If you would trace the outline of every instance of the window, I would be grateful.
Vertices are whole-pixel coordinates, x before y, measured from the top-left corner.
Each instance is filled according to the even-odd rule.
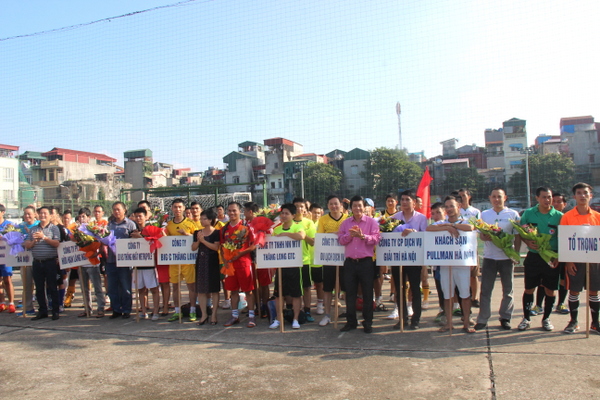
[[[275,162],[274,165],[274,169],[278,169],[278,162]]]
[[[358,165],[352,165],[351,168],[351,175],[358,175]]]
[[[12,182],[14,179],[14,168],[3,168],[3,180],[6,182]]]
[[[282,180],[280,179],[278,179],[278,188],[282,188]]]
[[[239,183],[240,181],[239,176],[234,176],[233,179],[233,183]]]
[[[14,201],[14,191],[12,190],[3,190],[3,201]]]
[[[595,154],[589,154],[589,163],[595,163]]]
[[[275,182],[271,182],[271,188],[274,189],[276,188],[276,186]]]

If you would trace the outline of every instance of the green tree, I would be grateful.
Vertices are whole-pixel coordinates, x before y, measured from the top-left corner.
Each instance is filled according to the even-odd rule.
[[[556,192],[560,192],[567,195],[571,192],[572,187],[575,182],[575,165],[573,161],[570,157],[556,153],[542,155],[536,154],[529,156],[529,170],[531,194],[534,195],[537,187],[543,186],[548,187]],[[526,196],[527,192],[527,188],[525,172],[525,162],[522,163],[520,171],[515,173],[509,180],[508,185],[512,190],[515,196]]]
[[[333,166],[328,164],[312,162],[305,165],[303,173],[304,179],[305,196],[309,201],[318,203],[325,208],[326,197],[333,193],[339,193],[343,179],[342,172]],[[294,187],[295,196],[302,196],[300,172],[298,172],[297,179],[295,180]]]
[[[396,149],[381,147],[371,151],[371,155],[370,159],[365,166],[365,171],[361,172],[361,176],[367,181],[367,188],[372,188],[371,195],[375,200],[377,204],[383,204],[386,194],[391,193],[398,193],[399,189],[416,189],[423,173],[422,169],[416,163],[409,161],[408,157],[405,151]]]
[[[444,194],[446,195],[455,190],[459,190],[461,188],[466,188],[470,190],[474,199],[487,197],[488,191],[488,185],[484,176],[479,174],[475,167],[470,167],[452,166],[448,174],[446,172],[445,180],[443,185],[444,189]]]

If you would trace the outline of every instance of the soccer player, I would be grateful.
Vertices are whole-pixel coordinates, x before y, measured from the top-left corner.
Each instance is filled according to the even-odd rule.
[[[317,233],[337,233],[341,224],[349,216],[344,213],[341,198],[335,195],[330,195],[327,199],[327,206],[329,213],[322,216],[317,225]],[[323,267],[324,315],[318,326],[327,326],[331,321],[331,305],[336,283],[336,267],[324,265]],[[340,281],[343,281],[343,277],[340,277]]]
[[[1,285],[3,285],[8,299],[8,305],[4,303],[5,299],[4,298],[5,296],[0,289],[0,312],[6,310],[10,313],[15,313],[16,309],[14,303],[14,287],[12,281],[12,274],[13,276],[12,266],[0,265],[0,275],[2,279]],[[6,210],[5,206],[2,204],[0,204],[0,231],[6,229],[12,223],[4,218]]]
[[[374,248],[380,240],[379,226],[376,220],[365,214],[366,202],[362,197],[357,195],[350,200],[350,205],[352,212],[352,217],[346,219],[340,226],[338,234],[339,243],[345,246],[344,278],[346,291],[347,323],[340,331],[345,332],[358,328],[358,324],[356,312],[356,304],[359,283],[362,287],[363,299],[363,319],[362,324],[365,333],[372,333],[373,308],[371,306],[373,302],[373,281],[375,264],[373,260]]]
[[[558,294],[558,299],[555,311],[561,314],[569,314],[569,309],[564,303],[566,299],[568,292],[566,288],[565,275],[565,263],[559,263],[560,284]],[[553,192],[553,201],[552,206],[558,211],[565,213],[565,209],[567,205],[567,201],[566,196],[558,192]],[[541,302],[539,305],[541,306]],[[543,291],[540,292],[544,293]]]
[[[550,266],[538,253],[536,243],[522,238],[524,243],[528,246],[529,250],[523,264],[525,273],[525,290],[523,296],[523,303],[524,317],[518,327],[519,330],[526,330],[531,326],[530,312],[534,304],[534,290],[541,284],[544,288],[546,296],[542,321],[542,328],[547,331],[552,331],[554,327],[549,319],[555,299],[559,284],[558,260],[554,260]],[[551,250],[558,251],[558,226],[563,214],[552,207],[552,191],[546,187],[537,187],[536,192],[537,205],[525,210],[520,221],[520,225],[533,224],[540,233],[553,235],[550,241]]]
[[[500,274],[503,294],[499,312],[501,327],[506,330],[512,329],[510,323],[514,307],[513,294],[514,270],[514,263],[502,250],[492,243],[490,236],[480,232],[480,238],[484,243],[484,256],[481,270],[482,274],[481,280],[480,309],[475,330],[481,330],[487,328],[487,323],[491,315],[491,299],[497,275]],[[502,231],[508,234],[514,234],[515,230],[510,220],[519,222],[519,213],[505,206],[507,198],[504,189],[497,187],[491,190],[489,198],[492,208],[482,212],[481,217],[483,221],[492,225],[496,224]],[[514,247],[520,248],[520,238],[517,234]]]
[[[571,210],[564,214],[559,225],[600,225],[600,214],[589,207],[590,202],[593,197],[593,188],[589,184],[580,182],[574,185],[572,190],[577,205]],[[579,296],[585,285],[586,277],[586,265],[583,263],[577,263],[567,262],[565,266],[567,282],[567,288],[569,291],[569,308],[571,317],[570,321],[564,331],[564,333],[571,334],[579,330],[578,319]],[[599,314],[600,308],[600,296],[597,295],[600,288],[600,272],[598,263],[591,263],[589,266],[589,303],[591,314],[591,331],[600,334]]]
[[[294,222],[301,225],[305,235],[302,241],[303,264],[301,280],[303,291],[304,312],[305,312],[307,322],[314,322],[314,319],[311,314],[312,292],[312,283],[313,279],[311,275],[311,267],[314,251],[314,239],[316,232],[316,227],[314,223],[311,219],[305,217],[308,210],[306,204],[306,200],[302,198],[294,198],[293,201],[296,211],[294,218]]]
[[[203,229],[200,219],[202,211],[203,211],[201,205],[197,202],[193,201],[190,205],[189,210],[190,208],[190,217],[186,217],[195,225],[197,231]]]
[[[179,320],[181,310],[179,300],[180,297],[179,292],[180,288],[179,283],[183,280],[185,280],[188,288],[190,307],[189,321],[193,322],[197,320],[196,312],[195,273],[195,264],[186,264],[182,265],[169,265],[169,278],[173,288],[173,297],[175,305],[175,312],[167,321],[172,322]],[[173,217],[168,223],[166,227],[167,236],[192,236],[196,230],[196,226],[193,222],[186,218],[184,214],[185,206],[184,202],[180,197],[173,201],[171,208]]]
[[[448,231],[452,236],[456,237],[460,236],[458,231],[471,231],[475,228],[460,217],[458,200],[453,196],[447,196],[444,202],[445,209],[447,216],[446,220],[439,221],[427,227],[426,231]],[[452,269],[452,277],[453,287],[457,286],[459,291],[459,295],[462,301],[463,311],[463,330],[467,333],[476,333],[475,329],[470,326],[471,297],[470,296],[470,274],[471,267],[454,266]],[[445,299],[445,312],[447,322],[446,326],[440,328],[440,332],[446,332],[452,328],[451,305],[452,294],[454,290],[450,286],[450,269],[446,266],[441,266],[440,271],[440,281]]]

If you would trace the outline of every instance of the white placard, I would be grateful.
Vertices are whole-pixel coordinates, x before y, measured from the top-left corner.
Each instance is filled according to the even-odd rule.
[[[30,250],[26,250],[15,255],[11,255],[10,252],[11,247],[4,240],[0,240],[0,265],[4,265],[12,267],[31,266],[33,261],[33,257]]]
[[[477,265],[477,232],[472,232],[458,231],[460,235],[456,238],[452,236],[446,231],[440,231],[438,232],[425,232],[424,239],[424,264],[436,266],[472,266]]]
[[[385,232],[381,234],[381,239],[376,248],[376,264],[382,266],[420,266],[424,265],[424,232],[410,232],[407,236],[403,237],[401,232]]]
[[[154,257],[154,253],[150,252],[150,244],[145,238],[131,238],[127,239],[116,239],[116,257],[117,267],[151,267],[155,265]]]
[[[79,250],[79,246],[73,242],[69,241],[64,242],[60,242],[58,248],[57,247],[59,266],[60,264],[60,269],[65,269],[77,267],[90,264],[89,259],[85,256],[85,252]]]
[[[558,241],[559,245],[558,252],[560,262],[598,263],[600,260],[600,226],[580,226],[560,225],[558,232]]]
[[[338,235],[335,233],[318,233],[315,235],[314,254],[314,265],[343,266],[345,258],[345,246],[339,244],[338,239]]]
[[[191,247],[193,243],[193,236],[162,236],[159,240],[163,245],[157,250],[158,264],[161,265],[180,265],[195,264],[197,256],[197,251],[192,251]]]
[[[288,237],[282,237],[267,235],[266,236],[265,246],[257,246],[256,253],[257,269],[270,268],[279,268],[302,267],[303,263],[303,258],[301,241],[295,240]]]

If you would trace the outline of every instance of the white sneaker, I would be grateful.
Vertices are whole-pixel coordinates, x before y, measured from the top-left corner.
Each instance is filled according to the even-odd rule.
[[[531,324],[531,321],[526,319],[527,318],[523,318],[523,319],[519,325],[518,326],[518,330],[523,331],[529,328]]]
[[[411,304],[407,304],[407,315],[408,317],[412,317],[414,313],[413,310],[412,306]]]
[[[231,307],[231,301],[229,298],[228,300],[224,300],[221,307],[223,309],[230,309]]]
[[[399,317],[399,315],[398,308],[395,308],[393,312],[385,318],[390,319],[398,319]]]
[[[324,326],[328,325],[331,321],[330,317],[326,315],[321,319],[320,323],[319,321],[319,326]]]
[[[292,327],[292,329],[300,329],[300,325],[298,321],[297,320],[293,320]]]
[[[280,323],[279,320],[274,320],[272,324],[269,327],[269,329],[278,329],[280,327]]]
[[[395,302],[395,294],[392,293],[389,298],[390,303],[391,302]]]
[[[324,314],[324,304],[322,302],[318,302],[316,308],[316,314],[320,315]]]
[[[159,314],[157,313],[158,314],[153,314],[151,320],[154,321],[158,321],[159,319]]]
[[[554,329],[554,327],[550,321],[549,318],[547,319],[542,320],[542,326],[545,331],[553,331]]]
[[[422,307],[421,305],[422,310],[428,310],[429,306],[429,302],[422,302]]]

